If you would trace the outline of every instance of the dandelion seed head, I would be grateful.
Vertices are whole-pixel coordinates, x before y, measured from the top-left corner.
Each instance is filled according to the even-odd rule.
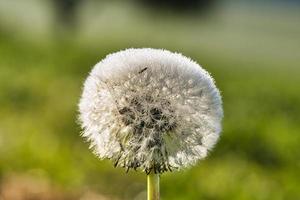
[[[221,96],[211,76],[195,62],[180,54],[162,50],[144,48],[146,49],[129,49],[111,54],[97,64],[93,69],[85,82],[82,96],[79,103],[80,121],[83,128],[83,136],[89,141],[94,152],[100,159],[111,159],[115,166],[131,169],[139,169],[146,172],[161,173],[194,165],[197,161],[206,157],[209,151],[213,148],[219,137],[221,130],[221,122],[223,115]]]

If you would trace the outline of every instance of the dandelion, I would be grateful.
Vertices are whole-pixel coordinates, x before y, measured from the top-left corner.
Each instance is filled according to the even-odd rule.
[[[158,184],[159,174],[169,171],[177,170],[194,165],[197,161],[206,157],[209,151],[213,148],[219,137],[221,129],[221,122],[223,115],[221,96],[210,75],[194,61],[178,53],[174,53],[164,50],[146,48],[144,49],[129,49],[111,54],[97,64],[92,71],[85,82],[82,96],[79,105],[80,114],[79,118],[83,129],[83,135],[90,143],[90,147],[99,158],[112,160],[115,167],[123,167],[127,171],[131,169],[144,171],[148,176],[148,199],[158,199]]]

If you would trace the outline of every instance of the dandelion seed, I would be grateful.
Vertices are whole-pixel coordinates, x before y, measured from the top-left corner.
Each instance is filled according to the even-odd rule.
[[[91,143],[91,147],[99,158],[112,160],[116,167],[122,167],[127,170],[134,169],[139,169],[147,173],[152,172],[160,174],[175,169],[179,169],[193,165],[199,160],[205,158],[218,139],[221,129],[221,121],[223,114],[221,98],[212,78],[208,73],[196,63],[183,55],[164,50],[148,49],[129,49],[111,54],[96,65],[85,82],[82,96],[79,105],[80,119],[83,129],[83,136]]]

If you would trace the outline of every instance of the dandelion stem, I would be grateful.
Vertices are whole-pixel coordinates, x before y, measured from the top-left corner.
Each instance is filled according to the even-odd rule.
[[[148,198],[146,199],[151,200],[158,200],[160,199],[159,190],[159,174],[156,174],[152,172],[153,173],[148,174],[147,177],[147,187],[148,189],[147,194]]]

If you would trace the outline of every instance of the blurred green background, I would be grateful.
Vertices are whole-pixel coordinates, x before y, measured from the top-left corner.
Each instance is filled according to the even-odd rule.
[[[88,144],[80,137],[80,128],[77,122],[77,106],[84,81],[92,67],[108,53],[131,47],[145,47],[162,48],[183,53],[198,62],[211,73],[222,93],[225,114],[221,139],[214,150],[206,160],[200,162],[194,167],[183,171],[163,174],[161,178],[161,199],[183,200],[187,199],[220,200],[300,200],[300,194],[300,5],[299,1],[198,1],[175,1],[101,0],[72,1],[40,0],[0,0],[0,200],[49,200],[76,199],[80,200],[129,199],[146,199],[146,176],[142,173],[129,172],[127,175],[123,169],[115,169],[109,161],[101,161],[94,156],[88,148]]]

